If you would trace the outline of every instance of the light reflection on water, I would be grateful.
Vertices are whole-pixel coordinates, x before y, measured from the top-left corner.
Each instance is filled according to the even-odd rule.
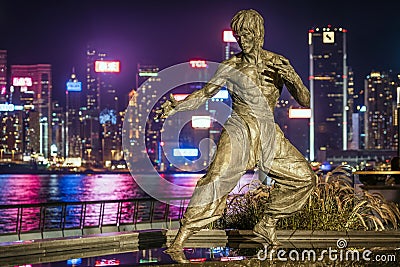
[[[86,175],[80,174],[58,175],[35,175],[0,175],[0,205],[30,204],[62,202],[73,202],[138,199],[137,198],[149,197],[135,182],[129,174],[106,174]],[[62,218],[62,206],[58,205],[46,208],[43,227],[40,223],[41,207],[24,208],[20,226],[18,226],[17,218],[19,213],[18,207],[0,209],[0,233],[10,233],[19,227],[23,232],[41,229],[53,229],[61,227]],[[101,209],[101,204],[88,204],[84,209],[82,205],[73,205],[66,207],[66,219],[64,223],[66,228],[79,227],[83,212],[85,215],[85,226],[98,226]],[[197,174],[172,174],[170,175],[162,175],[163,178],[179,186],[179,190],[169,191],[159,186],[157,197],[167,198],[182,197],[190,198],[197,181],[203,175]],[[117,220],[118,203],[106,203],[104,209],[103,224],[115,224]],[[121,223],[133,221],[134,208],[131,202],[122,202],[121,215]],[[145,221],[150,218],[150,202],[141,202],[137,208],[141,210],[136,222]],[[156,202],[154,206],[154,218],[163,218],[164,212],[166,208],[164,203]],[[179,217],[180,211],[179,207],[172,206],[169,210],[169,218],[175,219]],[[252,175],[247,175],[242,178],[234,192],[236,194],[241,187],[252,179]]]
[[[98,174],[90,175],[78,174],[58,175],[15,174],[11,175],[0,175],[0,204],[18,204],[22,203],[26,204],[56,202],[90,201],[105,200],[116,200],[146,197],[146,193],[135,183],[130,174]],[[160,194],[170,197],[190,197],[197,181],[203,175],[199,174],[169,174],[161,176],[174,184],[181,186],[179,191],[169,192],[164,192],[163,188],[159,188]],[[237,193],[240,188],[252,179],[253,174],[245,174],[233,192]]]
[[[165,248],[154,248],[150,249],[140,250],[135,251],[111,255],[96,256],[88,258],[76,258],[60,261],[38,264],[31,264],[32,267],[40,267],[44,266],[48,267],[81,266],[141,266],[149,264],[166,264],[175,263],[175,261],[171,259],[169,255],[164,253]],[[207,248],[185,249],[185,254],[187,258],[192,260],[192,262],[199,262],[200,260],[219,261],[233,252],[227,247],[225,248]]]

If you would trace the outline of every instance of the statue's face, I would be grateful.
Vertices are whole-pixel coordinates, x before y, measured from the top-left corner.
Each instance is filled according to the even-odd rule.
[[[254,49],[256,46],[256,39],[253,33],[247,30],[244,30],[237,33],[235,33],[235,37],[239,45],[243,52],[243,53],[248,54],[252,53]]]

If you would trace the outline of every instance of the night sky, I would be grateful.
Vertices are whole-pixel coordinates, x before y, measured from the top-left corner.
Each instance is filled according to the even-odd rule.
[[[121,61],[122,72],[118,76],[118,89],[124,94],[134,87],[137,62],[159,65],[161,69],[196,57],[214,61],[221,61],[223,56],[222,29],[229,29],[230,20],[238,10],[251,8],[256,9],[264,16],[266,31],[264,48],[287,56],[308,86],[308,56],[307,33],[311,27],[329,25],[346,28],[348,32],[348,63],[355,72],[356,89],[362,88],[365,76],[372,70],[384,70],[391,69],[398,73],[400,69],[400,1],[387,0],[373,1],[333,1],[313,0],[292,1],[282,0],[252,1],[208,1],[160,1],[154,0],[140,1],[91,1],[87,0],[73,1],[36,1],[0,0],[0,49],[8,49],[8,64],[29,64],[48,63],[53,65],[53,82],[54,98],[63,102],[65,83],[69,77],[73,66],[76,68],[79,80],[84,81],[85,73],[85,52],[88,43]]]

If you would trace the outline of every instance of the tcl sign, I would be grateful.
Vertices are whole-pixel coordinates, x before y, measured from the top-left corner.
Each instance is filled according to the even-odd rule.
[[[190,60],[189,63],[192,68],[207,68],[207,64],[205,60]]]

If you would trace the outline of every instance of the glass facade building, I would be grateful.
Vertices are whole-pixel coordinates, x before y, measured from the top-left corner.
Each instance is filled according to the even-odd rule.
[[[310,160],[324,161],[326,158],[326,151],[340,151],[348,149],[348,144],[351,134],[352,103],[353,85],[349,86],[349,74],[347,62],[346,41],[347,30],[329,25],[326,27],[319,28],[317,27],[309,30],[308,42],[309,44],[309,56],[310,74],[309,79],[310,83],[311,103],[311,108],[312,112],[310,122]]]

